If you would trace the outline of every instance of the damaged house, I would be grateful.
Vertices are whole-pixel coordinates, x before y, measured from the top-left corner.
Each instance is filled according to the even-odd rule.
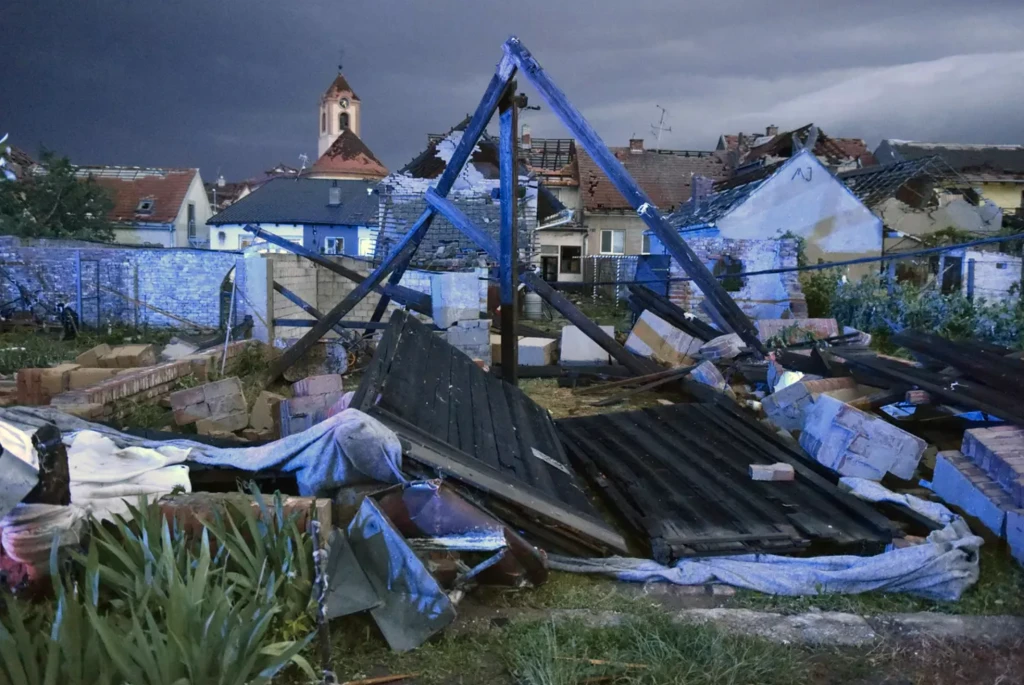
[[[717,191],[707,196],[698,195],[667,219],[716,275],[739,274],[751,271],[796,267],[796,241],[781,237],[804,238],[807,257],[813,261],[833,261],[881,254],[882,222],[859,200],[808,150],[803,150],[765,173],[736,178],[719,185]],[[724,278],[723,284],[743,310],[755,318],[782,318],[788,315],[803,316],[806,311],[796,272],[748,277]],[[689,281],[672,281],[670,297],[685,308],[694,309],[702,297],[698,288]],[[652,254],[665,254],[665,250],[655,236],[649,234]],[[673,279],[685,276],[673,261],[671,273]]]
[[[372,256],[376,234],[378,197],[375,182],[356,180],[337,180],[300,177],[274,179],[225,208],[211,219],[211,248],[221,250],[242,250],[253,244],[256,239],[253,234],[245,230],[245,225],[253,225],[321,254],[357,256]],[[260,252],[284,250],[276,246],[264,243],[259,248]]]
[[[380,184],[379,234],[374,258],[383,259],[405,234],[427,206],[424,193],[436,184],[462,137],[468,118],[446,133],[429,135],[427,148],[397,172],[384,179]],[[453,185],[449,198],[462,212],[493,237],[497,238],[500,221],[498,150],[497,140],[485,133],[473,150],[470,159]],[[535,230],[546,218],[556,222],[567,210],[554,194],[538,182],[538,178],[528,170],[525,160],[520,161],[520,195],[518,204],[519,252],[526,259],[535,258],[538,252]],[[436,216],[420,247],[419,262],[433,268],[451,268],[468,265],[478,265],[480,249],[444,217]]]
[[[813,124],[807,124],[799,128],[781,133],[776,125],[767,126],[763,135],[751,134],[721,135],[715,150],[727,153],[730,166],[738,175],[784,161],[803,149],[810,148],[821,163],[828,167],[833,173],[872,166],[877,164],[865,141],[859,138],[831,138]]]
[[[171,247],[206,247],[210,244],[207,223],[211,215],[210,207],[199,169],[151,168],[114,166],[81,166],[76,168],[76,176],[82,179],[92,177],[96,183],[111,192],[114,205],[107,218],[114,224],[116,242],[126,244]]]

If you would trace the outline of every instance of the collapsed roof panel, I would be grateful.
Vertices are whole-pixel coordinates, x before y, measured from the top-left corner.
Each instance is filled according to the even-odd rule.
[[[652,409],[561,420],[556,423],[566,447],[637,531],[649,538],[654,559],[664,564],[681,557],[754,552],[792,552],[814,545],[864,553],[880,552],[891,540],[892,533],[887,520],[868,505],[843,492],[806,459],[739,412],[720,405],[680,404]],[[788,482],[753,481],[748,473],[752,465],[781,463],[792,465],[797,480]]]
[[[483,371],[471,359],[404,312],[397,311],[350,405],[381,420],[412,446],[407,453],[415,460],[529,513],[527,519],[545,518],[547,534],[583,539],[591,549],[625,551],[625,543],[617,533],[601,520],[569,465],[549,414],[520,390]]]

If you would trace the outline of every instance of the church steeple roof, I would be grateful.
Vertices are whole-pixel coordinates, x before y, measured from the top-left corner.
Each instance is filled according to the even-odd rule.
[[[356,101],[360,100],[351,87],[340,70],[336,77],[324,94],[324,98],[330,98],[339,96],[346,92],[352,101]]]

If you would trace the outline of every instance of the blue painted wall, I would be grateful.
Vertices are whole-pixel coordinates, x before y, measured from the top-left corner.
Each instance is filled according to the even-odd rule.
[[[340,225],[305,224],[303,234],[303,247],[320,253],[324,245],[324,239],[328,237],[339,237],[344,239],[344,254],[350,256],[358,256],[358,226]]]

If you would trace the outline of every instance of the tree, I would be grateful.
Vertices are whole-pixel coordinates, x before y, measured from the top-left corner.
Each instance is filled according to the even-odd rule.
[[[34,238],[69,238],[109,242],[114,240],[113,226],[106,217],[114,205],[110,193],[91,178],[79,180],[68,158],[44,151],[40,163],[46,170],[45,174],[33,175],[18,181],[0,181],[0,234]]]

